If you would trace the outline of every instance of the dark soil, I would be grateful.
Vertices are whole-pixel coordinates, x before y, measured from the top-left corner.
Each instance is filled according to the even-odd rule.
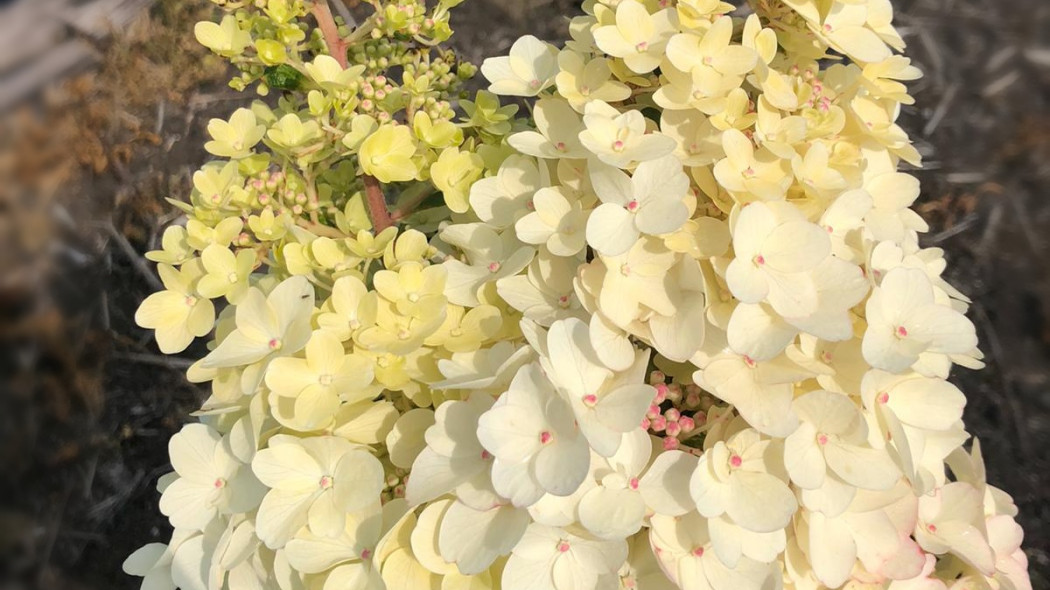
[[[185,362],[160,356],[147,333],[134,326],[132,315],[139,302],[155,289],[138,253],[155,248],[171,210],[162,198],[186,192],[190,173],[205,160],[203,129],[210,117],[224,115],[239,106],[214,73],[200,76],[188,87],[114,104],[112,86],[129,85],[127,63],[101,70],[79,99],[58,104],[90,113],[92,102],[105,98],[103,111],[127,114],[106,120],[93,132],[97,145],[77,135],[63,141],[77,149],[49,158],[74,160],[55,182],[25,182],[24,192],[0,187],[0,357],[0,589],[112,590],[137,588],[138,581],[121,573],[121,561],[145,542],[166,541],[171,530],[157,510],[156,478],[169,469],[166,442],[197,407],[204,393],[183,379]],[[933,227],[923,243],[946,249],[949,280],[974,300],[972,312],[989,365],[984,371],[958,370],[953,379],[969,396],[966,425],[982,441],[990,482],[1011,492],[1019,507],[1035,588],[1050,588],[1050,336],[1050,233],[1050,133],[1050,5],[1043,0],[894,0],[911,56],[928,75],[912,87],[917,104],[905,109],[903,122],[924,155],[922,213]],[[456,43],[473,62],[504,52],[520,34],[530,33],[555,42],[565,37],[567,18],[579,4],[573,0],[516,0],[473,0],[458,7]],[[161,12],[162,26],[188,37],[193,19]],[[0,126],[0,177],[12,149]],[[159,63],[173,59],[161,53],[147,57]],[[21,240],[15,248],[5,220]],[[162,7],[200,3],[168,0]],[[53,195],[41,206],[42,185]],[[33,109],[48,124],[47,107]],[[192,348],[183,358],[199,356]]]

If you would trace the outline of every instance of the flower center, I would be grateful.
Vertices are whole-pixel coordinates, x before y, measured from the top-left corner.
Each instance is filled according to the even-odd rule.
[[[498,262],[491,262],[487,267],[490,273],[495,273],[499,271],[502,265]]]
[[[540,433],[540,442],[545,445],[550,443],[553,439],[553,434],[548,431],[544,431]]]
[[[887,392],[880,392],[876,398],[877,402],[881,404],[885,404],[888,403],[889,397]]]
[[[691,552],[693,556],[699,558],[703,556],[704,554],[704,548],[702,547],[697,547]]]
[[[184,304],[188,307],[193,307],[195,306],[197,302],[197,298],[193,296],[186,296],[184,300]]]
[[[214,488],[218,490],[223,488],[226,486],[227,482],[225,479],[221,478],[216,478],[213,484]]]
[[[766,262],[764,256],[760,255],[756,255],[753,259],[754,264],[757,266],[763,266]]]
[[[329,374],[321,374],[318,379],[319,384],[326,387],[331,385],[333,381],[333,376]]]
[[[908,335],[908,330],[903,326],[898,326],[895,331],[898,337],[903,338],[907,337]]]
[[[592,408],[596,406],[597,400],[597,396],[594,394],[588,394],[583,396],[582,400],[584,404],[588,407]]]
[[[627,205],[627,210],[631,212],[636,212],[639,208],[639,204],[637,200],[631,200]]]
[[[639,43],[635,47],[638,53],[642,53],[647,51],[649,47],[649,43],[644,41]]]
[[[635,477],[629,480],[628,484],[629,488],[633,490],[637,490],[639,487],[639,478]]]
[[[283,345],[280,339],[272,338],[268,343],[269,348],[274,351],[279,350]]]
[[[571,547],[569,542],[563,540],[558,543],[557,548],[558,552],[564,553],[569,551]]]
[[[827,444],[829,440],[829,436],[823,433],[819,433],[821,434],[818,434],[817,439],[818,444],[822,445],[822,446]]]
[[[738,455],[733,454],[730,458],[729,462],[731,467],[736,468],[740,467],[742,464],[742,458]]]
[[[238,282],[239,278],[237,274],[238,273],[232,272],[228,274],[227,278],[228,282],[232,284]]]
[[[372,555],[372,551],[369,549],[364,549],[360,554],[361,559],[364,560],[369,560]]]
[[[621,140],[616,140],[612,145],[613,151],[619,153],[624,151],[625,147],[625,143]]]
[[[334,482],[334,477],[327,475],[325,475],[320,478],[318,485],[323,490],[328,490],[333,486]]]

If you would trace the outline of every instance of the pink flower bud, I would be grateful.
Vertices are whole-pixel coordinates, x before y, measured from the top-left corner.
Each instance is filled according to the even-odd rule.
[[[691,431],[696,427],[694,419],[687,416],[684,416],[679,419],[678,423],[681,427],[683,432],[687,432]]]

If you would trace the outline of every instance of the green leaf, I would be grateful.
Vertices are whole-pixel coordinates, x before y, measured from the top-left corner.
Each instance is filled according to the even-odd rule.
[[[303,77],[301,73],[292,66],[285,64],[267,67],[264,71],[264,77],[268,86],[282,90],[291,91],[297,90],[301,85]]]

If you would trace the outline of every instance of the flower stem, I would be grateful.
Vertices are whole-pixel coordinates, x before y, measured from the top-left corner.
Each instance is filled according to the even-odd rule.
[[[379,182],[375,177],[368,175],[363,175],[362,178],[364,183],[366,200],[370,219],[371,219],[374,233],[378,234],[387,228],[395,225],[395,221],[390,214],[382,188]]]
[[[317,21],[329,50],[330,54],[334,57],[343,69],[348,69],[348,61],[347,50],[349,42],[341,38],[333,15],[327,0],[318,0],[313,6],[311,12]],[[378,233],[395,224],[389,211],[381,185],[376,178],[365,174],[363,178],[369,215],[375,232]]]
[[[329,50],[329,52],[337,61],[344,70],[348,67],[347,47],[348,43],[340,37],[336,23],[327,0],[318,0],[313,6],[311,12],[317,21]]]

